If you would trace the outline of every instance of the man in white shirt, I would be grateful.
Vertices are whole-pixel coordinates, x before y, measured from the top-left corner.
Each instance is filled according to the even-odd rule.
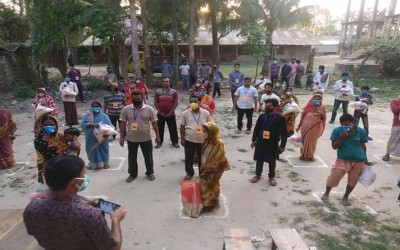
[[[259,104],[259,108],[258,111],[261,112],[265,112],[265,100],[270,99],[275,99],[279,102],[278,103],[280,102],[280,98],[275,94],[272,92],[273,88],[273,87],[272,83],[266,83],[264,86],[264,94],[261,96]]]
[[[343,113],[343,114],[347,114],[348,112],[349,97],[354,95],[353,84],[352,82],[348,80],[349,73],[342,73],[342,80],[337,81],[334,86],[333,88],[335,96],[334,105],[332,113],[332,116],[329,122],[331,124],[333,124],[335,120],[337,113],[338,108],[342,105]]]
[[[190,66],[188,64],[186,60],[184,60],[182,65],[180,65],[179,69],[180,71],[182,80],[183,88],[186,90],[190,89],[190,83],[189,79],[190,73],[189,75],[190,70]]]
[[[79,125],[77,111],[75,97],[79,92],[78,88],[75,82],[72,82],[70,76],[66,75],[63,82],[60,84],[59,88],[59,92],[61,96],[63,103],[65,115],[65,123],[66,125],[71,127],[73,125]]]
[[[247,129],[246,134],[251,134],[252,120],[253,112],[257,110],[258,101],[258,93],[256,89],[251,84],[251,77],[244,77],[244,85],[238,88],[234,94],[235,98],[234,99],[234,107],[237,111],[238,116],[237,117],[237,129],[235,133],[240,134],[243,126],[242,122],[244,114],[246,114],[247,122]]]
[[[314,84],[314,89],[316,85],[319,89],[320,88],[322,87],[324,90],[325,92],[327,89],[329,84],[329,80],[330,76],[328,72],[325,72],[325,67],[324,65],[320,65],[318,68],[318,72],[315,75],[313,80]]]

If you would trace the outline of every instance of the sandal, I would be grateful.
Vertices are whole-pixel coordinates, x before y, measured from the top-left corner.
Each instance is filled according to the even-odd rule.
[[[262,177],[255,175],[257,176],[253,176],[249,181],[252,183],[257,183],[261,178]]]
[[[110,165],[106,164],[108,165],[104,165],[103,169],[109,169],[110,167]]]
[[[147,179],[150,181],[154,181],[156,179],[154,175],[153,174],[148,176],[147,175]]]
[[[129,183],[133,181],[135,181],[133,180],[137,177],[129,176],[126,180],[127,183]]]
[[[272,186],[276,186],[277,184],[277,183],[276,179],[273,178],[269,180],[269,184]]]
[[[389,161],[390,159],[390,155],[387,154],[383,156],[382,159],[384,161]]]

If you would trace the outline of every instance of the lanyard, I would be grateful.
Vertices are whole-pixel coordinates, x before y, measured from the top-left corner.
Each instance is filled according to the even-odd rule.
[[[193,117],[197,124],[198,125],[200,120],[201,114],[200,109],[199,111],[199,115],[197,120],[196,118],[193,111],[191,111],[191,113]]]
[[[137,121],[138,115],[140,119],[139,112],[140,111],[136,111],[136,108],[134,107],[133,106],[132,104],[133,112],[134,120]]]
[[[273,122],[276,117],[277,114],[275,114],[272,118],[271,122],[269,124],[268,120],[268,116],[266,113],[265,123],[265,127],[264,125],[265,130],[267,130],[271,127],[270,126]]]
[[[245,89],[247,88],[243,88],[244,95],[247,97],[247,94],[250,90],[250,86],[247,90],[246,92]]]

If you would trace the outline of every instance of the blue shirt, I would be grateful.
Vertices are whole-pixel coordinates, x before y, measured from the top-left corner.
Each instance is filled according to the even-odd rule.
[[[253,109],[254,97],[258,97],[258,93],[256,89],[252,86],[251,86],[247,88],[244,86],[240,86],[236,91],[234,95],[238,97],[237,106],[241,109]]]
[[[239,72],[234,71],[236,72],[231,72],[229,75],[229,80],[230,88],[232,89],[236,89],[243,85],[244,81],[244,77],[245,77],[243,73],[238,71]]]
[[[161,66],[162,79],[163,78],[167,78],[171,77],[172,73],[172,69],[170,64],[164,64],[164,62]]]
[[[368,159],[366,153],[360,145],[368,142],[368,137],[366,132],[363,128],[357,127],[357,130],[352,135],[345,139],[341,145],[337,150],[337,157],[342,160],[358,162],[363,162]],[[334,141],[338,139],[342,131],[344,131],[350,128],[349,126],[340,126],[333,130],[331,135],[330,140]]]
[[[214,80],[213,78],[213,83],[221,83],[222,79],[222,74],[220,70],[218,69],[213,69],[213,74]]]

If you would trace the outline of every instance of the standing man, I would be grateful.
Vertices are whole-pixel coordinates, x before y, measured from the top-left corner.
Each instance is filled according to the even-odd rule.
[[[349,74],[347,73],[342,73],[342,80],[337,81],[334,86],[333,88],[335,96],[334,105],[331,118],[329,122],[329,124],[333,124],[335,120],[337,113],[338,108],[342,105],[343,113],[343,114],[347,114],[348,112],[349,96],[354,95],[353,88],[353,84],[350,80],[349,82],[348,79]]]
[[[65,124],[68,126],[79,125],[77,112],[76,103],[76,98],[75,98],[79,91],[77,86],[74,81],[73,83],[68,75],[64,77],[64,81],[60,84],[59,90],[63,103],[65,115]]]
[[[261,96],[259,104],[259,108],[258,111],[261,112],[265,112],[265,101],[268,99],[276,99],[278,102],[279,104],[280,98],[280,97],[273,93],[273,87],[272,83],[266,83],[263,90],[264,94]]]
[[[73,64],[69,66],[70,70],[69,69],[68,75],[72,81],[76,83],[78,90],[78,95],[82,103],[86,103],[83,96],[83,89],[81,79],[81,72],[73,66],[75,65]]]
[[[294,86],[294,83],[298,68],[298,64],[296,62],[296,58],[291,58],[290,66],[291,68],[289,81],[289,85],[286,87],[293,86]]]
[[[398,143],[400,139],[400,115],[399,117],[400,111],[400,95],[399,98],[391,100],[390,105],[391,110],[393,114],[393,119],[391,133],[390,137],[388,141],[386,153],[383,157],[382,160],[387,161],[391,160],[390,159],[390,155],[394,155],[395,156],[400,157],[400,143]]]
[[[199,173],[201,168],[201,161],[202,143],[204,139],[202,132],[202,125],[208,122],[213,120],[210,114],[207,110],[200,108],[200,96],[196,95],[191,95],[190,98],[191,108],[186,110],[182,112],[179,120],[180,128],[181,145],[184,147],[185,157],[185,167],[186,175],[184,179],[187,180],[191,180],[194,174],[193,163],[193,157],[195,152],[197,153],[197,157],[199,166]]]
[[[199,68],[199,74],[203,83],[204,83],[205,80],[209,79],[210,71],[210,67],[206,65],[206,61],[202,61],[202,65]]]
[[[229,82],[231,93],[232,102],[233,106],[234,106],[235,92],[239,87],[243,86],[244,82],[244,75],[241,71],[240,73],[240,65],[239,63],[235,63],[234,66],[234,72],[231,72],[229,75]],[[233,112],[235,109],[235,107],[233,107]]]
[[[316,85],[324,89],[324,91],[326,91],[328,87],[329,83],[329,78],[330,76],[328,72],[325,72],[325,67],[324,65],[320,65],[318,68],[318,72],[315,75],[313,81],[314,81],[314,85]]]
[[[168,61],[168,60],[165,59],[162,64],[161,67],[161,74],[163,79],[166,78],[171,78],[172,74],[172,68]]]
[[[275,57],[270,67],[271,83],[273,83],[273,85],[278,78],[279,74],[280,66],[279,66],[276,58]]]
[[[107,68],[107,72],[104,76],[104,81],[107,86],[110,86],[110,83],[113,82],[117,82],[117,78],[116,74],[112,72],[112,70],[111,66],[108,66]]]
[[[301,79],[305,72],[305,67],[303,63],[301,63],[301,60],[296,60],[296,62],[298,65],[297,72],[295,78],[295,86],[301,88]]]
[[[213,65],[212,77],[213,83],[213,97],[214,99],[216,95],[218,92],[218,97],[221,97],[221,92],[220,88],[222,81],[223,76],[221,71],[220,70],[218,65]]]
[[[195,58],[192,63],[190,65],[190,82],[191,84],[195,84],[196,80],[198,76],[198,62]]]
[[[265,85],[268,81],[265,77],[264,73],[262,71],[259,75],[259,78],[255,80],[255,85],[253,86],[257,89],[258,93],[258,98],[260,101],[261,97],[261,96],[264,92],[264,87]]]
[[[116,129],[117,127],[117,122],[119,127],[121,130],[121,123],[119,120],[120,115],[123,108],[124,108],[126,99],[123,93],[119,91],[118,83],[114,82],[110,84],[110,91],[104,94],[104,99],[103,112],[107,114],[111,122]],[[109,139],[110,142],[114,141],[117,135],[113,135],[113,137]]]
[[[126,180],[126,182],[130,183],[137,177],[138,173],[137,155],[139,146],[141,148],[145,162],[147,179],[151,181],[155,180],[153,165],[152,143],[150,131],[150,123],[155,131],[155,143],[158,144],[160,143],[159,131],[154,110],[149,106],[143,103],[143,97],[140,91],[134,91],[132,94],[132,105],[128,105],[123,108],[120,117],[121,124],[120,129],[120,146],[123,147],[126,138],[128,145],[128,170],[129,176]]]
[[[162,89],[158,89],[155,93],[154,100],[154,105],[157,111],[157,118],[158,118],[157,122],[159,130],[160,138],[160,142],[156,144],[155,148],[160,148],[164,140],[164,133],[165,123],[167,123],[169,131],[170,137],[173,147],[178,148],[180,147],[178,143],[178,137],[175,110],[177,108],[179,100],[178,99],[178,92],[174,89],[170,88],[170,80],[167,78],[163,78]]]
[[[345,206],[351,205],[348,199],[348,197],[356,185],[360,174],[363,168],[364,164],[371,165],[371,163],[367,161],[366,148],[366,143],[369,141],[365,130],[353,124],[353,116],[349,114],[343,114],[340,118],[341,126],[334,129],[331,134],[332,148],[337,151],[337,158],[335,164],[332,166],[331,173],[328,178],[326,184],[326,190],[321,199],[327,201],[329,197],[329,194],[332,188],[338,186],[340,181],[347,172],[348,175],[347,187],[341,203]]]
[[[234,107],[237,111],[237,128],[236,133],[241,135],[242,126],[243,126],[242,122],[244,114],[246,114],[247,122],[247,127],[246,134],[251,134],[252,120],[253,113],[257,110],[258,91],[251,85],[251,77],[244,77],[244,85],[238,88],[234,94],[235,96],[234,103]]]
[[[281,70],[281,83],[283,86],[283,88],[289,87],[289,82],[290,76],[292,69],[288,62],[287,64],[286,62],[282,67]]]
[[[368,110],[370,105],[374,104],[373,103],[373,98],[371,94],[369,94],[369,86],[362,86],[361,89],[360,93],[357,97],[356,95],[355,102],[360,101],[364,103],[369,106],[366,109],[355,109],[354,112],[354,122],[355,126],[358,126],[360,118],[361,118],[363,123],[363,127],[365,130],[367,134],[369,140],[373,140],[373,139],[369,134],[369,133]]]
[[[182,82],[184,90],[189,90],[190,88],[190,81],[189,77],[190,70],[190,66],[188,65],[186,60],[184,60],[183,63],[179,68],[182,80]]]
[[[265,112],[258,117],[253,133],[251,145],[251,148],[255,148],[254,156],[254,160],[256,160],[256,175],[250,179],[251,184],[260,181],[262,175],[264,162],[269,163],[269,183],[272,187],[277,185],[275,177],[276,162],[278,155],[284,152],[287,140],[287,132],[286,119],[276,112],[279,106],[279,102],[275,99],[266,99],[264,103],[265,107]]]

